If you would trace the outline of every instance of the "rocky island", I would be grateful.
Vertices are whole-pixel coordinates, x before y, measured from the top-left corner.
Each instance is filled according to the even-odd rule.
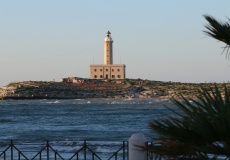
[[[115,98],[119,99],[138,98],[144,98],[148,99],[153,98],[167,98],[174,97],[178,94],[181,93],[186,96],[192,96],[196,93],[198,88],[202,87],[204,88],[208,88],[214,85],[214,83],[192,83],[170,82],[156,81],[150,80],[134,79],[112,80],[106,80],[108,79],[101,80],[73,77],[63,78],[61,82],[31,81],[15,82],[11,83],[6,86],[0,88],[0,100],[11,99],[75,99],[98,98]],[[222,83],[218,83],[217,85],[222,85]],[[226,86],[230,86],[228,82]]]

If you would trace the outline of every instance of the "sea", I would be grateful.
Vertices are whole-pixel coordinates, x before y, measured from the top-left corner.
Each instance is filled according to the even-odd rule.
[[[167,107],[175,108],[174,104],[170,100],[158,99],[124,99],[120,100],[108,99],[99,100],[93,99],[76,99],[66,100],[52,99],[54,100],[46,99],[41,99],[39,100],[4,100],[0,101],[0,141],[9,142],[12,140],[20,143],[48,141],[69,141],[73,142],[82,141],[90,141],[119,142],[127,141],[134,133],[141,133],[150,141],[158,136],[158,134],[149,128],[149,123],[154,120],[172,115],[172,112]]]

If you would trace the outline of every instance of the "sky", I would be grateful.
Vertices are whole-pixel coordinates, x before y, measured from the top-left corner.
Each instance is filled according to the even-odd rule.
[[[210,15],[219,20],[226,22],[230,16],[229,8],[230,4],[230,0],[221,0],[221,2],[216,0],[195,0],[191,1],[179,0],[118,0],[114,1],[102,0],[19,0],[0,0],[0,87],[16,81],[61,81],[61,78],[72,77],[78,77],[89,78],[90,75],[89,64],[103,64],[103,42],[107,31],[109,30],[113,39],[113,60],[114,64],[126,64],[126,78],[137,78],[160,81],[186,82],[193,83],[218,82],[228,82],[230,78],[230,62],[222,53],[225,44],[207,36],[203,32],[207,23],[202,15]]]

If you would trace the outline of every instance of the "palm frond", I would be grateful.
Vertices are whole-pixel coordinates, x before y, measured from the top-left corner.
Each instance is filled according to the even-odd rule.
[[[225,84],[221,87],[218,87],[215,83],[214,87],[208,88],[202,88],[198,90],[196,97],[191,103],[191,99],[187,98],[180,94],[180,99],[176,99],[172,98],[172,102],[176,105],[177,109],[173,111],[174,115],[167,118],[158,119],[151,122],[149,126],[156,132],[160,135],[157,146],[152,146],[151,150],[157,154],[164,155],[173,157],[177,156],[179,157],[184,156],[184,159],[193,157],[193,159],[203,157],[213,155],[213,159],[219,155],[224,155],[229,158],[230,154],[230,91]],[[182,147],[184,152],[179,152],[178,149]]]
[[[229,50],[230,48],[230,19],[228,19],[229,22],[222,22],[217,20],[213,17],[208,15],[204,15],[204,17],[208,22],[209,23],[205,25],[206,31],[203,31],[205,34],[213,38],[226,44],[226,45],[223,50],[222,55],[225,51],[226,53],[226,58],[229,59],[230,54]]]

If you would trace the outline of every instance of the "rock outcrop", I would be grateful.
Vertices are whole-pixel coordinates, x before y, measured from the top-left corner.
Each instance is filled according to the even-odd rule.
[[[178,94],[182,93],[184,95],[189,96],[193,96],[196,92],[199,87],[207,88],[215,84],[212,83],[191,83],[169,82],[155,81],[136,79],[114,80],[93,80],[81,78],[73,77],[75,78],[67,78],[63,79],[63,82],[55,82],[33,81],[27,81],[10,83],[10,84],[0,89],[0,98],[3,99],[74,99],[97,98],[167,98],[174,97]]]

